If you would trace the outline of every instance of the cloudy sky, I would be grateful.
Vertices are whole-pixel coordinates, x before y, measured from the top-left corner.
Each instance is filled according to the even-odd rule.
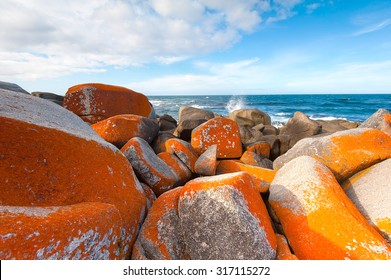
[[[391,1],[373,0],[84,0],[0,0],[0,80],[17,83],[29,91],[49,91],[63,95],[69,87],[80,83],[97,82],[124,86],[151,95],[306,93],[391,93]]]

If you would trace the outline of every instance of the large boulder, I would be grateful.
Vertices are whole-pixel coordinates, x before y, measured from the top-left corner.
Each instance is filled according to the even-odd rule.
[[[91,128],[95,130],[95,132],[105,140],[111,143],[121,149],[131,138],[135,137],[139,137],[144,139],[149,143],[151,143],[159,132],[159,125],[153,120],[141,116],[129,114],[119,115],[108,118],[91,125]]]
[[[0,213],[0,259],[7,259],[123,259],[129,257],[140,225],[146,213],[146,197],[129,163],[119,150],[99,137],[91,128],[78,117],[67,110],[51,102],[25,94],[4,92],[0,96],[0,121],[1,125],[0,136]]]
[[[328,167],[340,182],[350,177],[354,174],[376,163],[386,159],[391,158],[391,137],[379,130],[373,129],[358,128],[339,132],[329,135],[303,139],[299,142],[285,154],[277,158],[273,163],[274,169],[279,169],[291,160],[300,156],[307,155],[316,159]]]
[[[9,91],[21,93],[28,94],[30,93],[28,92],[19,86],[19,85],[12,83],[0,81],[0,93],[4,92],[5,91]]]
[[[169,153],[174,154],[193,172],[195,172],[195,164],[198,158],[198,155],[191,145],[187,142],[183,140],[175,138],[170,138],[172,139],[168,139],[165,143],[166,151]]]
[[[301,139],[313,136],[321,132],[321,125],[315,121],[308,118],[304,113],[300,112],[295,112],[293,118],[289,119],[286,125],[280,129],[280,135],[289,135],[290,139],[289,146],[291,148]]]
[[[190,141],[191,137],[192,130],[201,124],[215,117],[214,113],[210,111],[192,107],[184,106],[179,108],[178,121],[178,126],[175,131],[174,135],[186,141]]]
[[[131,164],[135,172],[139,179],[153,189],[154,193],[158,196],[174,187],[179,180],[175,173],[171,169],[170,167],[155,154],[153,150],[145,140],[139,137],[135,137],[131,139],[122,147],[121,152],[124,154]]]
[[[246,126],[239,125],[239,129],[240,133],[241,141],[243,145],[246,145],[254,143],[260,141],[261,138],[262,140],[263,134],[261,131],[250,128]]]
[[[242,146],[240,136],[239,128],[236,122],[226,118],[217,117],[210,120],[202,124],[192,131],[191,144],[197,153],[201,154],[207,150],[211,146],[217,144],[217,158],[239,158],[242,154]]]
[[[233,120],[238,123],[238,125],[246,126],[251,128],[259,124],[270,125],[271,125],[271,119],[269,115],[257,109],[240,109],[234,111],[230,113],[229,118]]]
[[[116,115],[127,114],[131,114],[143,116],[149,118],[154,118],[155,116],[154,110],[147,97],[141,93],[123,87],[94,83],[90,83],[86,84],[81,84],[69,88],[65,95],[63,105],[67,109],[73,112],[79,116],[85,121],[92,124]]]
[[[260,195],[255,188],[249,175],[243,172],[230,174],[198,178],[188,182],[181,190],[178,208],[183,237],[186,245],[186,250],[191,259],[232,259],[239,259],[243,260],[254,259],[274,259],[276,255],[276,238],[265,206]]]
[[[345,194],[330,170],[325,166],[309,156],[302,156],[291,161],[278,171],[271,185],[269,200],[279,219],[295,255],[300,259],[391,259],[391,248],[375,229],[370,226],[354,205]]]
[[[358,127],[365,128],[373,128],[381,130],[391,136],[391,114],[388,110],[384,109],[379,109]]]
[[[382,162],[372,166],[356,174],[344,182],[342,186],[347,195],[370,224],[375,227],[378,231],[388,242],[391,246],[391,158]]]
[[[178,211],[178,202],[180,193],[182,188],[179,187],[164,193],[156,200],[149,212],[138,237],[133,250],[132,259],[145,260],[175,260],[188,259],[185,249],[185,244],[182,235]]]

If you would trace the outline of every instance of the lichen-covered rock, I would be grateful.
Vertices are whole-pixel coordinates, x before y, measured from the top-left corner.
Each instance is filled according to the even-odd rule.
[[[170,168],[170,167],[157,156],[149,145],[145,140],[139,137],[135,137],[130,139],[121,150],[131,164],[135,172],[139,179],[153,189],[154,193],[158,196],[174,187],[178,179],[174,172]]]
[[[391,259],[391,248],[376,230],[370,226],[354,205],[345,194],[330,170],[325,166],[309,156],[302,156],[291,161],[278,171],[271,185],[269,200],[282,225],[285,234],[296,256],[300,259]]]
[[[273,169],[273,162],[267,158],[261,156],[253,152],[246,150],[248,151],[245,151],[240,159],[240,161],[246,164],[260,167],[269,169]]]
[[[391,114],[388,110],[384,109],[379,109],[358,127],[363,128],[373,128],[381,130],[391,136]]]
[[[217,165],[217,157],[216,159],[217,151],[217,145],[212,145],[202,154],[200,155],[195,164],[195,173],[205,176],[210,176],[215,175],[215,173]]]
[[[170,167],[171,171],[175,174],[178,179],[178,181],[173,185],[176,186],[182,186],[191,178],[192,174],[190,170],[175,154],[171,154],[167,152],[163,152],[158,154],[158,157]]]
[[[46,260],[49,259],[115,259],[118,252],[118,241],[121,235],[122,222],[121,215],[118,210],[114,205],[95,202],[82,203],[66,206],[38,207],[14,206],[0,206],[0,259],[17,259],[21,260],[30,259]]]
[[[315,121],[308,118],[304,113],[300,112],[295,112],[293,118],[289,119],[286,125],[280,129],[280,135],[289,135],[290,139],[289,146],[291,148],[301,139],[316,135],[321,132],[321,125]]]
[[[142,187],[146,196],[147,208],[148,209],[150,209],[151,208],[153,204],[156,199],[156,196],[152,189],[146,184],[141,182],[140,183],[140,184]]]
[[[269,143],[265,142],[257,142],[249,145],[246,145],[246,151],[253,152],[263,157],[267,158],[271,157],[270,156],[271,145]]]
[[[107,141],[111,143],[121,149],[131,138],[135,137],[139,137],[145,139],[149,144],[154,139],[159,131],[159,125],[154,121],[148,118],[136,115],[128,114],[123,115],[119,115],[108,118],[91,125],[91,128],[94,129],[97,134]]]
[[[339,132],[329,135],[303,139],[296,144],[293,148],[283,155],[277,158],[273,163],[274,169],[278,169],[291,160],[300,156],[307,155],[316,159],[328,167],[334,174],[337,180],[341,182],[356,173],[376,163],[386,159],[391,158],[391,137],[383,132],[376,129],[369,129],[362,128],[358,129],[353,129]]]
[[[237,172],[242,171],[248,173],[253,178],[254,186],[257,188],[258,192],[263,193],[268,191],[271,183],[273,181],[276,171],[274,170],[259,167],[241,163],[240,161],[234,160],[222,160],[218,165],[216,170],[216,174],[224,174]]]
[[[90,83],[86,84],[80,84],[69,88],[64,98],[63,106],[82,118],[83,120],[92,124],[102,120],[116,115],[127,114],[131,114],[143,116],[149,118],[154,118],[154,110],[147,97],[141,93],[122,87],[95,83]]]
[[[344,182],[342,186],[348,196],[362,214],[368,221],[387,241],[391,246],[391,158],[382,162],[372,166],[356,174]]]
[[[171,132],[167,131],[159,131],[158,135],[155,137],[156,138],[152,141],[151,146],[157,155],[158,154],[162,152],[166,152],[167,151],[166,148],[165,143],[168,139],[175,138],[176,138]]]
[[[259,124],[270,125],[271,123],[271,119],[269,115],[257,109],[240,109],[234,111],[230,113],[229,118],[233,120],[240,125],[249,127],[253,127]]]
[[[253,259],[275,259],[277,242],[266,208],[249,175],[243,172],[230,174],[198,178],[188,182],[181,190],[178,209],[183,236],[187,252],[191,259],[240,259],[244,260]]]
[[[238,125],[233,121],[229,119],[217,117],[207,121],[199,126],[193,130],[191,140],[191,144],[197,153],[201,154],[207,150],[211,146],[217,144],[217,158],[239,158],[242,154],[242,146],[240,138],[240,134]]]
[[[290,249],[287,241],[284,235],[280,234],[276,234],[277,242],[277,259],[280,260],[298,260],[298,258],[293,254],[292,253]]]
[[[178,212],[178,199],[182,188],[180,187],[164,193],[156,200],[149,212],[138,237],[133,250],[132,259],[144,260],[148,259],[153,260],[174,260],[189,259],[185,251],[185,245],[182,236]]]
[[[191,145],[187,142],[183,140],[175,138],[170,138],[172,139],[168,139],[165,143],[166,151],[169,153],[174,154],[193,172],[195,172],[195,164],[198,158],[198,155]]]
[[[57,258],[57,254],[64,256],[61,252],[54,249],[57,243],[72,245],[72,257],[76,257],[84,258],[95,249],[77,241],[83,237],[82,233],[96,232],[95,226],[99,226],[96,238],[107,236],[115,240],[116,246],[104,246],[96,255],[102,254],[111,259],[121,259],[129,257],[139,227],[146,213],[146,200],[145,195],[129,163],[119,150],[99,137],[91,128],[78,117],[67,110],[49,101],[25,94],[8,92],[0,94],[0,199],[2,207],[19,207],[16,211],[22,215],[13,216],[14,224],[19,219],[30,227],[29,231],[19,231],[17,235],[12,235],[12,228],[3,228],[4,222],[0,223],[2,241],[19,246],[5,249],[17,252],[25,250],[26,258],[40,255],[45,250],[44,258]],[[64,212],[57,212],[48,218],[47,222],[53,224],[51,230],[47,227],[48,235],[70,221],[62,220],[70,217],[76,223],[80,223],[80,232],[73,232],[72,240],[64,239],[58,232],[51,238],[46,238],[45,231],[40,225],[45,222],[45,216],[32,216],[27,214],[38,210],[34,207],[64,207],[71,206]],[[71,214],[61,215],[75,209],[83,209],[76,205],[81,202],[93,202],[113,205],[120,212],[120,220],[111,207],[98,206],[100,215],[91,211],[79,211],[80,216]],[[116,223],[119,223],[121,234],[114,239]],[[101,225],[112,220],[107,217],[113,218],[113,228],[110,234],[110,227]],[[16,258],[25,256],[6,253],[5,258]],[[28,233],[39,232],[40,236],[32,239]],[[39,223],[26,221],[30,219],[41,219]]]

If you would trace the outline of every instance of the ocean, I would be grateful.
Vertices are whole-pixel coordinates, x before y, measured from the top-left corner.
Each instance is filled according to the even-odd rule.
[[[148,97],[158,115],[168,114],[178,120],[178,111],[181,106],[189,106],[198,108],[208,110],[221,115],[226,116],[231,112],[238,109],[258,109],[269,114],[271,117],[273,125],[280,126],[293,116],[294,112],[299,111],[304,113],[312,119],[319,120],[328,120],[341,119],[362,122],[379,109],[383,108],[391,111],[391,94],[293,94],[291,95],[231,95],[176,96],[150,96]]]

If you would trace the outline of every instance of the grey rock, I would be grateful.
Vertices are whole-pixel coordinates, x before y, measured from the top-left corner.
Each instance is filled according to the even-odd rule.
[[[379,109],[358,127],[363,128],[373,128],[385,131],[387,134],[391,135],[391,124],[389,120],[388,122],[385,118],[386,115],[390,115],[389,111],[385,109]]]
[[[271,119],[269,115],[268,114],[257,109],[240,109],[234,111],[230,113],[229,118],[233,120],[238,123],[238,125],[246,126],[251,128],[259,124],[270,125],[271,125]]]
[[[28,92],[19,86],[19,85],[12,83],[0,81],[0,93],[2,93],[2,90],[10,91],[15,92],[27,94],[29,94],[29,92]]]

